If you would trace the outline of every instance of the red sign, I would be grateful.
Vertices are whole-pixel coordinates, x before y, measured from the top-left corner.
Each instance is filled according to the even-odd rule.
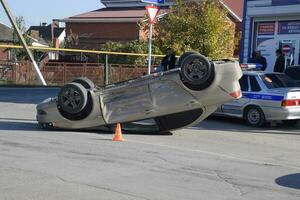
[[[259,23],[258,26],[258,35],[274,35],[275,31],[275,22],[265,22],[263,23]]]
[[[284,45],[282,48],[283,53],[286,54],[290,53],[291,49],[290,45]]]
[[[149,22],[150,24],[154,24],[157,19],[158,14],[160,9],[160,7],[156,6],[146,6],[147,13],[149,18]]]

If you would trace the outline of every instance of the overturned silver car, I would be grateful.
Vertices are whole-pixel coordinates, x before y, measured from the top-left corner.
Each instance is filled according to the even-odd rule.
[[[155,73],[121,83],[109,85],[105,87],[97,87],[88,78],[79,78],[63,86],[60,91],[57,97],[48,99],[37,106],[37,120],[42,127],[47,128],[76,129],[100,128],[113,126],[115,123],[130,124],[139,127],[149,125],[149,123],[138,123],[142,120],[151,121],[151,131],[156,132],[163,132],[178,129],[196,124],[203,120],[216,110],[219,106],[227,102],[241,97],[239,81],[242,75],[241,70],[237,62],[227,60],[213,61],[209,61],[206,57],[194,52],[187,52],[180,57],[178,61],[178,68],[164,72]]]

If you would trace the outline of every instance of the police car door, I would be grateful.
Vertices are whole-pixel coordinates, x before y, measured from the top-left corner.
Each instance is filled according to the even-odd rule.
[[[238,116],[238,117],[242,116],[243,112],[243,108],[250,100],[247,98],[245,98],[244,94],[246,94],[250,92],[249,81],[249,76],[247,75],[243,75],[241,79],[239,81],[243,95],[244,96],[240,99],[237,99],[223,105],[222,107],[222,111],[225,115],[226,114],[234,116]]]

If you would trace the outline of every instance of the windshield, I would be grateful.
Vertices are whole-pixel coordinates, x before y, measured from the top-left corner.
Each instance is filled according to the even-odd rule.
[[[263,81],[267,87],[267,88],[272,89],[277,88],[294,87],[300,87],[300,85],[296,83],[296,82],[286,75],[284,74],[265,74],[260,76]]]

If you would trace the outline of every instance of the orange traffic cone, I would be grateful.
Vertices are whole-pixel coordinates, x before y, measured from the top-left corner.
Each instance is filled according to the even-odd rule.
[[[122,136],[121,124],[119,123],[118,122],[115,130],[115,134],[113,140],[114,141],[124,141],[123,137]]]

